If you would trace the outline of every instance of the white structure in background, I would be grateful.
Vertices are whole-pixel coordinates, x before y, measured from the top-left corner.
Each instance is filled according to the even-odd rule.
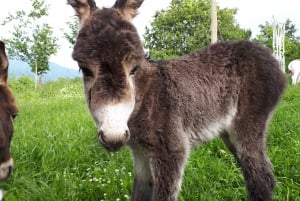
[[[292,80],[292,84],[294,84],[294,85],[298,83],[300,83],[300,58],[298,59],[296,59],[290,62],[288,66],[289,72],[291,76]]]
[[[285,72],[285,60],[284,53],[285,49],[284,45],[285,31],[285,23],[279,23],[273,16],[273,54],[278,61],[279,61],[280,67],[283,72]]]

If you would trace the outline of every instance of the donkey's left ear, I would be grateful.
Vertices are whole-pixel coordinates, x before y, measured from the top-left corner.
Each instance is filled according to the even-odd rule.
[[[77,16],[79,17],[80,25],[84,24],[85,22],[90,16],[93,10],[95,10],[97,8],[96,4],[94,0],[67,0],[67,3],[73,7],[75,11]]]
[[[138,8],[140,7],[144,0],[117,0],[113,7],[119,10],[120,10],[121,13],[126,20],[131,21],[138,13]]]
[[[5,46],[3,42],[1,40],[0,43],[0,85],[6,85],[8,73],[8,61],[5,51]]]

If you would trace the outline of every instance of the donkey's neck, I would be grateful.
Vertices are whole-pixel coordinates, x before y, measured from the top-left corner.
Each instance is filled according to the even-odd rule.
[[[132,115],[133,117],[137,115],[141,112],[145,112],[147,113],[151,111],[143,111],[146,109],[152,109],[157,104],[159,104],[158,101],[163,89],[164,89],[164,85],[163,83],[165,79],[164,76],[165,76],[165,72],[164,71],[166,70],[165,65],[168,61],[149,61],[145,60],[143,64],[141,69],[139,70],[135,76],[135,85],[136,99],[135,97],[136,102],[135,109]]]

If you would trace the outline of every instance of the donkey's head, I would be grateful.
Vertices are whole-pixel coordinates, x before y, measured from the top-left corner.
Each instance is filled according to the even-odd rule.
[[[117,0],[112,8],[107,8],[99,9],[93,0],[68,0],[68,2],[74,9],[80,20],[80,28],[74,48],[73,53],[73,57],[78,63],[83,75],[85,94],[88,107],[98,127],[99,141],[110,151],[116,151],[122,147],[130,138],[130,133],[127,124],[127,122],[134,108],[135,102],[135,92],[133,78],[135,71],[140,67],[144,57],[144,53],[142,45],[137,32],[135,28],[130,21],[137,14],[137,10],[144,0]]]
[[[10,149],[10,143],[13,133],[13,119],[18,112],[18,110],[15,104],[14,99],[12,93],[8,87],[7,83],[8,71],[8,60],[5,53],[5,48],[4,43],[0,40],[0,181],[6,179],[9,175],[11,171],[13,165],[13,161],[11,157],[9,147]]]

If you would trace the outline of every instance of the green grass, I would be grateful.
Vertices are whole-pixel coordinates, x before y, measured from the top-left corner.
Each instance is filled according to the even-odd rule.
[[[10,179],[0,184],[0,188],[5,191],[5,201],[12,201],[18,200],[27,201],[39,201],[82,200],[86,201],[101,200],[113,201],[117,200],[124,201],[129,199],[133,177],[133,169],[129,148],[113,154],[107,152],[97,142],[96,128],[87,110],[83,94],[81,80],[60,80],[56,82],[48,82],[41,88],[35,90],[32,81],[26,78],[16,80],[11,80],[10,85],[14,92],[20,112],[15,121],[15,131],[11,146],[15,167]],[[240,201],[245,200],[246,194],[242,175],[233,158],[218,138],[194,150],[191,155],[187,164],[181,192],[179,196],[181,201]],[[289,86],[271,122],[268,133],[268,152],[274,167],[277,184],[274,194],[274,200],[295,201],[300,201],[300,86]]]

